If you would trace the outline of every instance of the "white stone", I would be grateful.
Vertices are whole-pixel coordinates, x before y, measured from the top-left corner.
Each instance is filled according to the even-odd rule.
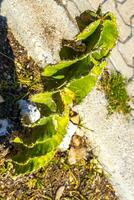
[[[73,134],[74,135],[78,128],[78,126],[73,124],[72,122],[69,122],[68,129],[67,128],[67,133],[64,138],[62,142],[59,147],[60,150],[62,151],[66,151],[69,147]]]
[[[24,124],[26,124],[26,125],[35,123],[36,121],[40,119],[41,115],[39,110],[38,109],[36,105],[26,100],[20,100],[16,103],[18,103],[20,111],[21,118]]]
[[[9,135],[11,130],[12,126],[8,119],[0,119],[0,136],[4,136]]]

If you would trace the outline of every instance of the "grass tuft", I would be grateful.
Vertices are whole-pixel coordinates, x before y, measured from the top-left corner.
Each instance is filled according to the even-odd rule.
[[[129,103],[130,98],[128,94],[125,85],[126,87],[126,79],[118,72],[116,72],[112,71],[110,75],[107,70],[105,70],[102,76],[101,81],[101,87],[103,90],[105,94],[108,101],[108,110],[111,115],[113,112],[117,112],[121,113],[126,114],[130,113],[131,109],[128,103]]]

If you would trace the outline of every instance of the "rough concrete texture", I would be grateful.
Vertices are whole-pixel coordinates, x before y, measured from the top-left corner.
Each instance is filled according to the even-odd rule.
[[[134,16],[133,11],[134,5],[134,1],[130,0],[51,0],[3,0],[2,7],[2,14],[6,16],[10,27],[11,27],[15,36],[22,45],[26,47],[30,55],[42,66],[47,63],[53,63],[59,60],[59,51],[62,38],[71,39],[75,36],[78,31],[78,28],[75,21],[75,16],[79,15],[82,11],[89,9],[96,9],[100,3],[102,3],[104,11],[110,10],[116,14],[120,33],[120,38],[116,48],[112,52],[110,60],[110,65],[123,74],[128,80],[127,88],[130,96],[134,98],[134,59],[133,55],[134,49]],[[108,117],[107,114],[107,102],[103,93],[96,90],[94,90],[77,109],[78,109],[86,126],[94,130],[94,132],[86,131],[86,134],[93,146],[97,147],[98,151],[99,159],[106,169],[111,175],[111,179],[121,199],[126,200],[133,200],[134,198],[134,151],[134,111],[127,118],[120,114],[116,113]],[[134,104],[132,103],[132,108],[134,109]]]
[[[86,127],[90,128],[94,132],[85,130],[85,135],[89,138],[89,142],[91,143],[96,154],[99,155],[99,159],[108,173],[110,173],[111,179],[120,196],[124,200],[133,200],[134,194],[134,188],[133,184],[134,180],[134,162],[133,164],[134,156],[134,119],[131,117],[126,118],[124,115],[118,114],[116,113],[110,116],[108,116],[107,106],[107,102],[103,93],[97,90],[93,90],[80,106],[78,106],[76,110],[80,113],[80,115],[84,121],[83,121]]]
[[[15,36],[21,44],[26,47],[30,55],[43,67],[46,63],[54,63],[59,60],[59,53],[61,40],[64,38],[68,39],[72,39],[78,32],[78,28],[76,24],[75,17],[85,10],[89,8],[89,4],[88,0],[72,1],[52,0],[11,0],[5,0],[2,2],[1,13],[7,17],[8,23],[13,31]]]

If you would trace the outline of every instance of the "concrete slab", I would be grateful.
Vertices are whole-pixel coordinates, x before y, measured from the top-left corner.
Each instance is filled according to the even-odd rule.
[[[82,118],[84,125],[94,131],[93,132],[85,130],[85,133],[94,149],[94,153],[98,155],[101,163],[110,175],[109,177],[118,192],[120,199],[125,200],[134,200],[134,184],[133,186],[134,178],[134,162],[133,164],[134,156],[134,118],[129,116],[128,118],[123,115],[116,113],[110,116],[108,116],[107,106],[107,102],[103,93],[94,89],[87,98],[83,102],[81,105],[76,108]]]
[[[78,32],[78,28],[76,24],[75,17],[85,10],[91,7],[88,0],[73,1],[51,0],[45,0],[47,1],[41,0],[3,0],[1,7],[1,13],[7,17],[8,23],[12,30],[17,40],[24,46],[25,46],[29,53],[36,61],[39,65],[44,66],[45,64],[52,63],[59,61],[59,53],[61,40],[64,38],[68,39],[72,39]]]

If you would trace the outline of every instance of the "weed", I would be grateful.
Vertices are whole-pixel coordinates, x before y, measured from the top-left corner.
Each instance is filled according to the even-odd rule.
[[[121,113],[126,114],[130,113],[131,109],[128,103],[129,103],[130,98],[128,94],[125,86],[126,84],[126,79],[118,72],[111,71],[113,72],[110,74],[106,71],[104,71],[104,72],[101,79],[101,86],[105,94],[108,101],[108,109],[109,113],[117,112]]]

